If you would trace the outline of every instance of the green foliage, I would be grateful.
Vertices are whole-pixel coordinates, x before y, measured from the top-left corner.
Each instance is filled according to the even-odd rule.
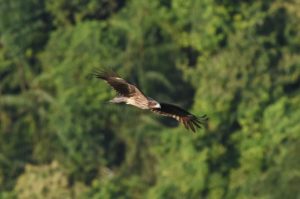
[[[21,0],[8,1],[2,0],[0,2],[1,9],[0,7],[0,15],[1,21],[0,30],[3,44],[5,47],[10,49],[9,54],[12,56],[22,57],[27,56],[31,56],[33,52],[31,51],[40,49],[43,45],[44,42],[47,37],[47,32],[42,32],[47,29],[45,22],[45,15],[43,7],[43,1],[38,0],[34,0],[26,2]]]
[[[300,143],[299,106],[300,58],[299,53],[300,45],[299,4],[297,0],[285,1],[221,1],[217,0],[195,1],[176,0],[168,1],[118,1],[90,0],[84,1],[20,0],[0,1],[0,198],[215,198],[300,198],[300,160],[298,155]],[[164,118],[131,107],[107,103],[116,94],[107,84],[89,76],[95,68],[111,68],[136,85],[145,93],[157,100],[181,105],[197,115],[205,113],[210,117],[207,128],[192,134],[187,132],[182,125],[177,126],[172,119]]]
[[[68,178],[64,171],[60,167],[57,162],[52,162],[50,165],[38,166],[27,165],[23,174],[19,177],[15,187],[16,193],[19,198],[25,198],[23,199],[29,198],[68,198],[79,197],[80,193],[84,192],[85,186],[78,184],[74,185],[72,189],[68,189]]]

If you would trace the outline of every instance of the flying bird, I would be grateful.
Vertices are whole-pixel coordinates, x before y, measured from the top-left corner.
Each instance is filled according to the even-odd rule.
[[[173,118],[180,122],[184,125],[186,129],[190,129],[194,132],[203,125],[205,125],[208,119],[206,115],[198,117],[179,107],[178,106],[166,103],[160,103],[152,98],[148,97],[142,92],[134,85],[129,83],[122,78],[114,72],[106,70],[102,71],[95,70],[93,74],[98,78],[104,80],[117,92],[117,96],[113,98],[110,102],[115,103],[123,103],[131,105],[141,109],[145,109],[161,115]]]

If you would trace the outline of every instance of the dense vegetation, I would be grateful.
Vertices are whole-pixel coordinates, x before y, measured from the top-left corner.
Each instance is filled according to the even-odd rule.
[[[188,1],[184,0],[109,0],[55,0],[0,0],[0,198],[180,198],[246,198],[291,199],[300,197],[300,20],[298,0],[233,1],[207,0]],[[188,132],[171,119],[161,117],[127,106],[112,105],[106,102],[115,94],[104,82],[88,77],[95,67],[110,67],[127,79],[136,84],[148,95],[160,101],[176,103],[198,115],[205,113],[210,117],[208,127],[195,133]]]

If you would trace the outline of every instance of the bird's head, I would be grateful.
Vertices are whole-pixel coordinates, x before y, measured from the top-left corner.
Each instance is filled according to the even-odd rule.
[[[160,104],[156,101],[150,98],[148,98],[148,107],[151,108],[161,108]]]

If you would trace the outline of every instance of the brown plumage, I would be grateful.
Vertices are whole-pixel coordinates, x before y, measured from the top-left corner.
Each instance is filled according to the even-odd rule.
[[[117,75],[114,71],[95,71],[94,75],[98,78],[105,80],[118,94],[114,99],[110,100],[110,102],[115,103],[125,103],[137,107],[141,109],[147,109],[151,111],[159,114],[165,116],[173,118],[182,123],[183,123],[186,129],[191,129],[194,133],[197,128],[201,128],[201,126],[206,124],[208,119],[206,115],[200,117],[196,117],[196,116],[177,106],[170,104],[164,103],[160,103],[146,96],[135,86],[129,83]]]
[[[164,103],[160,103],[161,108],[157,108],[149,109],[152,111],[159,114],[166,116],[171,117],[184,124],[184,125],[186,129],[190,129],[194,132],[195,132],[197,128],[201,128],[201,126],[206,124],[208,119],[206,115],[205,115],[198,117],[177,106],[170,104]]]

